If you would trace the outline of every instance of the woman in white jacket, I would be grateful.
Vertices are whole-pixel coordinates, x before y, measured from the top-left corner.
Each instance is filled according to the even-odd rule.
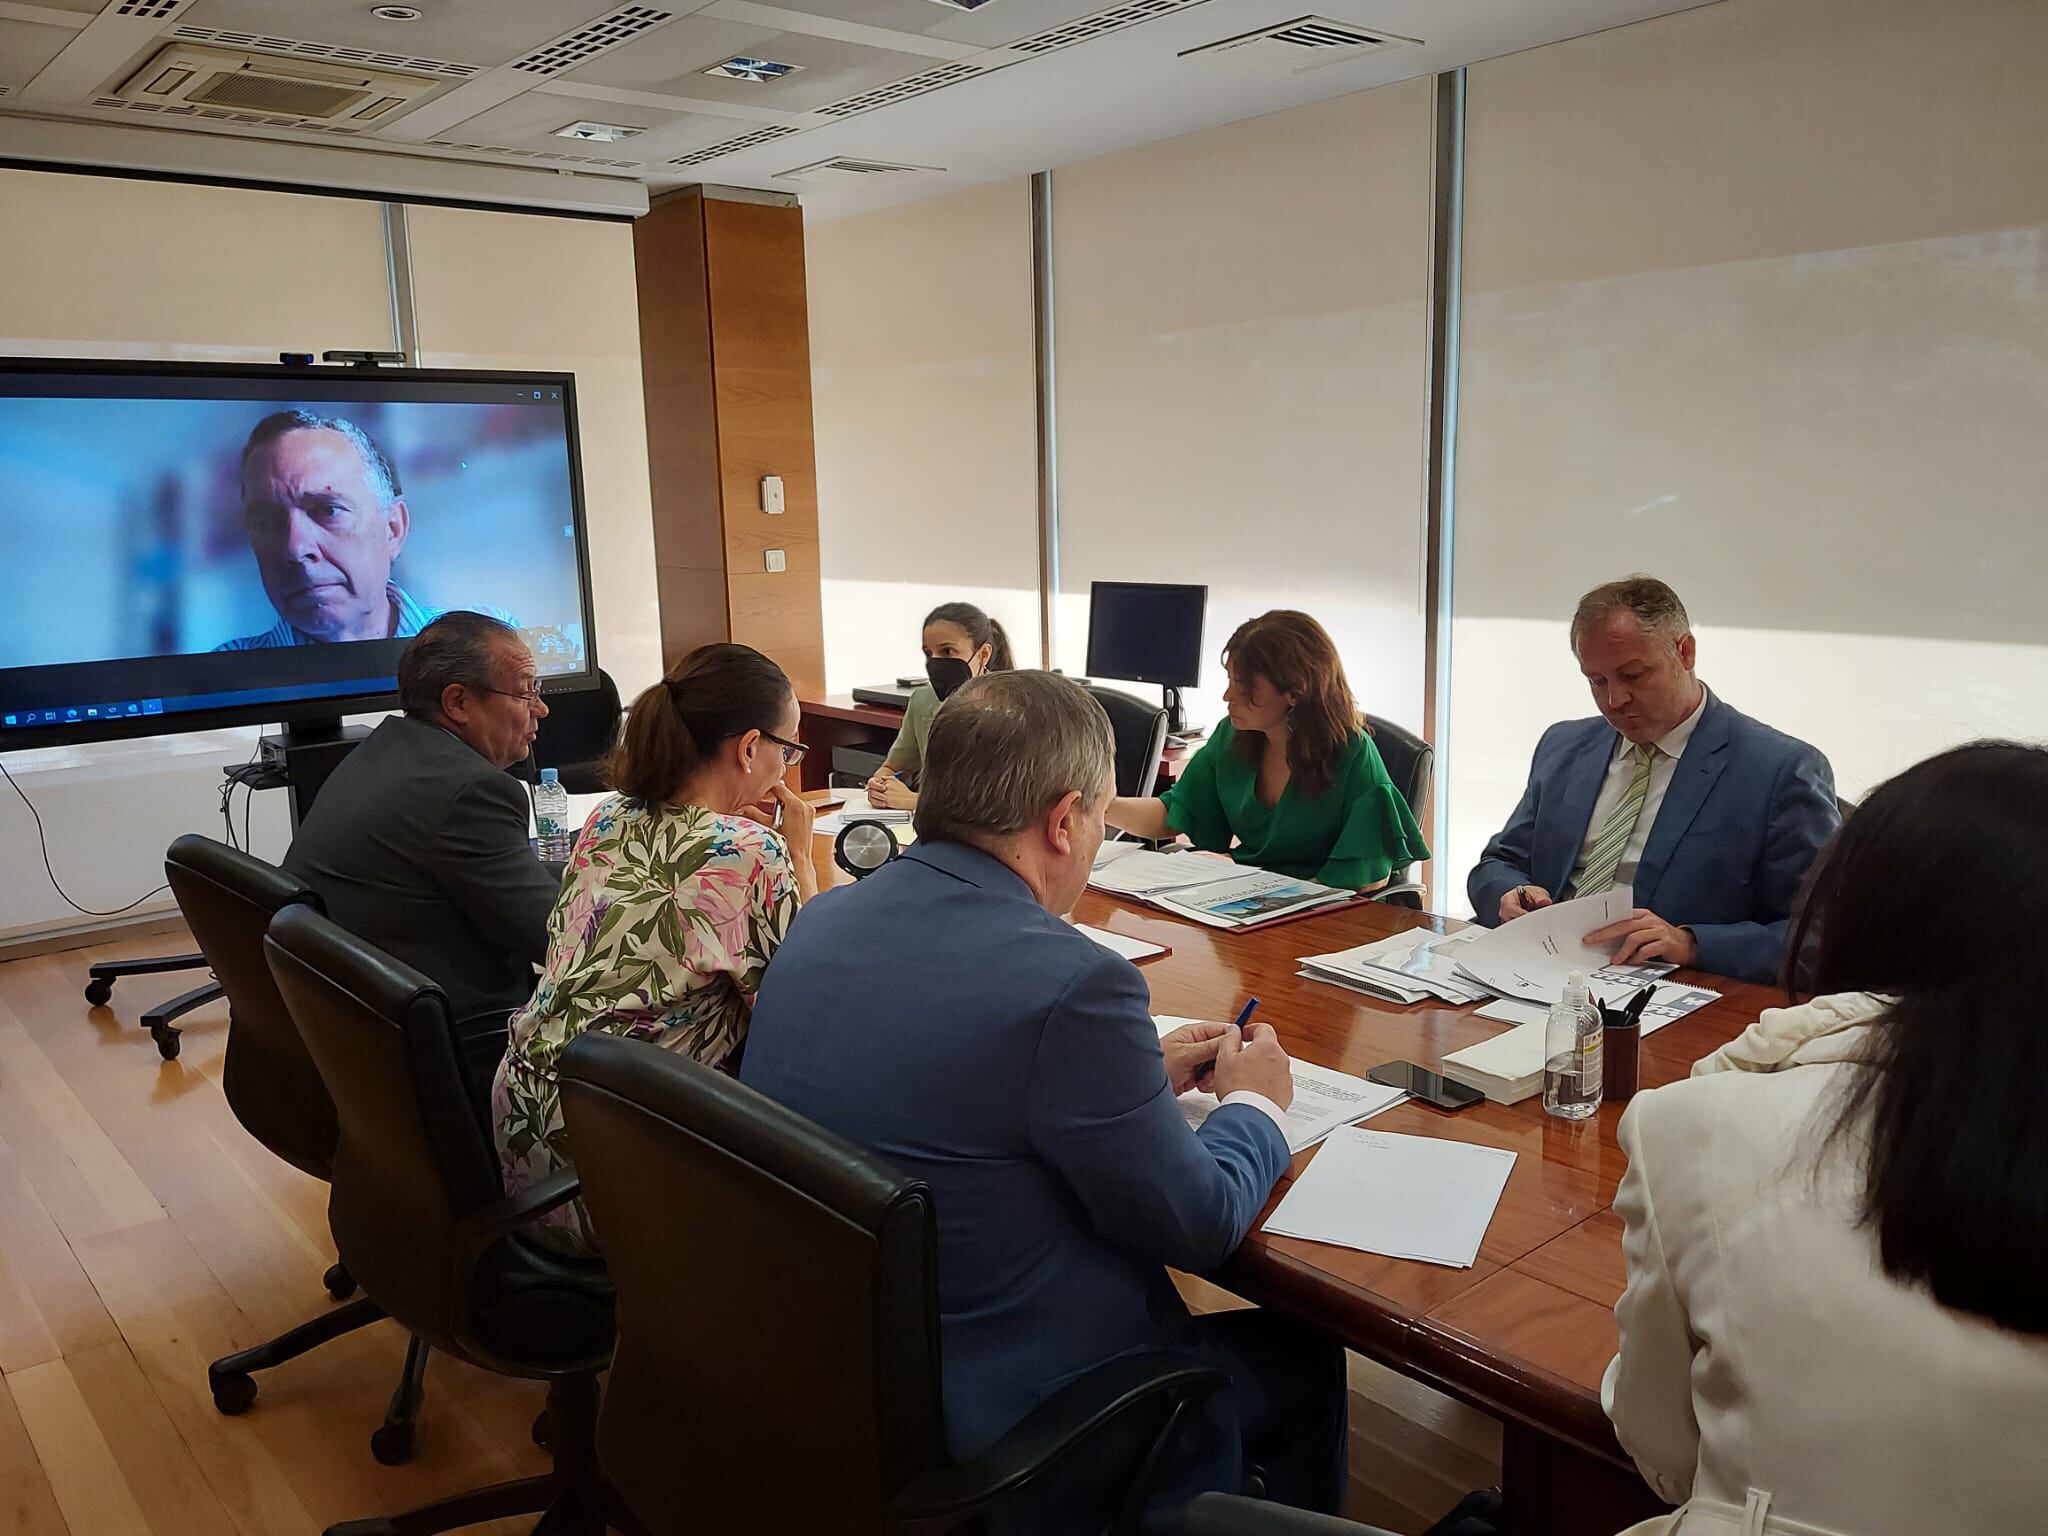
[[[1629,1166],[1615,1204],[1625,1224],[1628,1285],[1616,1311],[1622,1340],[1602,1394],[1618,1436],[1654,1489],[1682,1509],[1636,1530],[1687,1536],[1911,1536],[2048,1531],[2048,750],[1979,742],[1922,763],[1874,792],[1818,861],[1791,943],[1806,1004],[1769,1011],[1737,1041],[1697,1064],[1692,1079],[1638,1096],[1619,1126]]]

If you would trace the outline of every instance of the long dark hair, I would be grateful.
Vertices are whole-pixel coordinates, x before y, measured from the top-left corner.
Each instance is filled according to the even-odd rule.
[[[749,646],[721,641],[693,649],[655,685],[644,691],[633,703],[609,767],[615,789],[632,800],[655,806],[668,803],[687,779],[724,742],[752,730],[775,731],[794,693],[788,678],[777,664]]]
[[[1239,625],[1222,651],[1225,667],[1264,677],[1275,689],[1296,697],[1290,717],[1287,756],[1292,782],[1304,798],[1315,799],[1336,780],[1346,755],[1365,728],[1333,640],[1315,619],[1296,610],[1274,610]],[[1238,732],[1235,749],[1244,760],[1257,766],[1265,750],[1264,732]]]
[[[963,630],[969,638],[972,648],[978,649],[985,644],[992,648],[987,671],[1007,671],[1015,668],[1009,639],[1002,625],[976,605],[961,600],[938,605],[924,618],[923,629],[939,622],[950,623]]]
[[[1925,1284],[1939,1303],[2021,1333],[2048,1335],[2048,1115],[2041,1107],[2048,1064],[2048,750],[2005,742],[1978,742],[1941,753],[1883,784],[1860,805],[1816,863],[1791,936],[1786,985],[1798,995],[1861,991],[1896,999],[1872,1032],[1874,1044],[1837,1111],[1831,1135],[1848,1143],[1868,1142],[1862,1219],[1877,1232],[1883,1271],[1901,1282]]]

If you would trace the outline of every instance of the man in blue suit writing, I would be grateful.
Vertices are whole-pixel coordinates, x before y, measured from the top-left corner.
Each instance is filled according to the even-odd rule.
[[[1841,823],[1830,766],[1818,749],[1749,718],[1716,698],[1695,676],[1696,644],[1684,606],[1668,584],[1638,575],[1597,588],[1582,599],[1572,622],[1571,643],[1602,717],[1553,725],[1537,745],[1526,793],[1506,826],[1490,841],[1467,884],[1478,922],[1494,927],[1565,896],[1589,896],[1619,885],[1633,888],[1636,911],[1586,936],[1591,945],[1619,941],[1616,962],[1664,960],[1752,981],[1771,981],[1782,966],[1788,920],[1806,870]]]
[[[1113,790],[1111,728],[1099,705],[1073,682],[1047,672],[989,673],[952,694],[932,723],[911,850],[856,885],[827,893],[804,908],[767,971],[754,1008],[741,1080],[930,1183],[937,1218],[945,1424],[955,1457],[975,1455],[1070,1378],[1113,1356],[1145,1349],[1186,1348],[1222,1365],[1233,1381],[1181,1440],[1160,1501],[1246,1487],[1249,1462],[1272,1497],[1334,1512],[1344,1483],[1345,1377],[1342,1348],[1281,1316],[1253,1310],[1191,1319],[1164,1267],[1210,1272],[1233,1253],[1290,1161],[1281,1117],[1292,1096],[1291,1065],[1269,1026],[1191,1025],[1160,1039],[1139,971],[1064,920],[1085,887]],[[1101,1446],[1093,1467],[1066,1467],[1016,1528],[1037,1533],[1101,1526],[1116,1509],[1132,1469]],[[1222,1104],[1193,1132],[1175,1098],[1202,1077]]]

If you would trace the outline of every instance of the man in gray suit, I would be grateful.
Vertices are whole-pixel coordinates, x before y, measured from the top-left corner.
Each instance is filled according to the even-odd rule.
[[[481,614],[456,610],[433,621],[412,640],[399,661],[398,684],[404,714],[385,720],[327,778],[283,861],[320,895],[333,921],[438,982],[457,1017],[503,1039],[504,1012],[526,1003],[547,944],[546,923],[560,885],[559,871],[539,861],[529,847],[527,792],[505,770],[525,757],[547,708],[539,694],[533,657],[513,628]]]
[[[986,674],[953,693],[932,722],[912,849],[867,879],[807,903],[769,967],[753,1010],[741,1080],[929,1183],[935,1193],[945,1420],[952,1454],[973,1457],[1073,1375],[1126,1351],[1177,1347],[1220,1363],[1233,1379],[1186,1434],[1164,1481],[1164,1500],[1249,1487],[1248,1466],[1273,1498],[1334,1512],[1344,1484],[1345,1367],[1341,1347],[1282,1316],[1254,1310],[1191,1318],[1165,1270],[1213,1271],[1232,1254],[1290,1161],[1281,1116],[1293,1093],[1290,1063],[1269,1025],[1192,1024],[1159,1039],[1140,972],[1064,920],[1085,887],[1113,789],[1111,728],[1099,705],[1072,681],[1042,671]],[[1103,1445],[1010,1519],[1035,1535],[1102,1525],[1129,1479],[1128,1447]],[[1190,1129],[1175,1098],[1199,1079],[1222,1099],[1198,1132]]]

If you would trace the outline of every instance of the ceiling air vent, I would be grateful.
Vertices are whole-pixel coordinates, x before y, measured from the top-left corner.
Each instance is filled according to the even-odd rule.
[[[732,139],[670,159],[667,164],[680,167],[692,167],[799,132],[798,128],[779,124],[764,127]]]
[[[878,178],[908,175],[942,173],[942,168],[870,160],[853,157],[839,156],[818,161],[776,174],[778,179],[799,179],[828,174],[839,174],[865,178]]]
[[[405,54],[339,46],[309,40],[180,24],[168,34],[179,41],[213,44],[220,47],[277,53],[354,66],[364,66],[464,80],[479,73],[480,67]]]
[[[1144,22],[1158,16],[1201,4],[1205,0],[1135,0],[1128,4],[1081,18],[1008,45],[1009,50],[1035,55],[1048,53]]]
[[[545,45],[512,62],[511,68],[532,74],[551,76],[612,50],[671,20],[674,13],[646,5],[624,5]]]
[[[438,79],[329,63],[316,63],[187,44],[175,44],[160,51],[113,93],[127,103],[168,108],[174,105],[216,107],[257,116],[255,121],[345,123],[358,127],[379,125],[411,101],[438,87]]]
[[[843,118],[914,98],[984,72],[983,67],[972,63],[958,62],[942,65],[878,88],[815,109],[819,116]]]
[[[1180,57],[1227,57],[1237,61],[1293,71],[1339,62],[1390,48],[1416,45],[1416,39],[1366,30],[1350,24],[1309,15],[1183,52]]]

